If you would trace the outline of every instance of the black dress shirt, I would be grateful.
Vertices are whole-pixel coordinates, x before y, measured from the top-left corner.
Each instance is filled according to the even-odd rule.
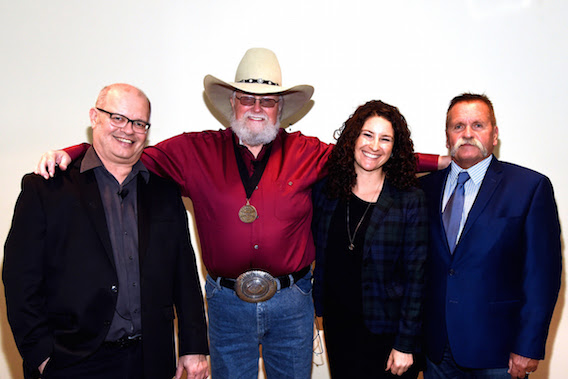
[[[114,260],[118,281],[118,298],[112,322],[106,340],[113,341],[125,336],[137,335],[142,333],[141,317],[140,280],[138,246],[137,179],[139,173],[147,182],[149,178],[149,173],[143,164],[139,161],[135,164],[126,179],[121,183],[105,168],[92,146],[86,153],[81,166],[81,172],[93,169],[95,174],[105,212],[106,220],[113,251]]]

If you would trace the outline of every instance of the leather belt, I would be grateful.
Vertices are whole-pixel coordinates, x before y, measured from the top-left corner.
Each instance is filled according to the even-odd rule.
[[[117,340],[113,341],[104,341],[103,346],[109,347],[122,348],[126,348],[132,346],[136,344],[142,340],[142,335],[138,334],[139,335],[129,336],[125,336]]]
[[[294,282],[296,282],[302,278],[307,274],[310,269],[310,265],[298,271],[293,273],[292,274],[275,277],[280,283],[280,288],[288,288],[292,283],[290,279],[290,275],[292,276]],[[219,284],[224,287],[235,291],[235,286],[237,279],[221,277],[220,278],[210,275],[215,282],[219,280]]]
[[[294,283],[304,277],[310,271],[310,265],[303,269],[288,275],[274,277],[267,272],[260,270],[250,270],[243,273],[236,279],[226,278],[220,277],[216,278],[212,276],[210,277],[222,286],[229,289],[234,290],[236,294],[241,300],[252,303],[256,303],[269,300],[277,291],[279,282],[281,289],[290,287]]]

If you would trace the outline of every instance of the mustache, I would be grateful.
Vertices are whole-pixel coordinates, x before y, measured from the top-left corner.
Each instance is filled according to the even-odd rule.
[[[467,137],[463,137],[459,138],[451,149],[450,154],[453,158],[457,152],[458,149],[464,145],[468,144],[476,147],[480,150],[483,156],[487,156],[488,152],[487,150],[479,140],[473,137],[465,138]]]
[[[253,146],[267,144],[273,141],[276,137],[280,128],[280,122],[278,119],[273,125],[267,114],[259,113],[255,113],[250,111],[245,112],[239,120],[236,119],[234,114],[231,115],[231,119],[230,121],[231,127],[239,139],[244,143]],[[252,116],[261,119],[261,127],[257,130],[250,129],[247,125],[247,116]]]
[[[254,112],[251,110],[249,110],[245,112],[242,117],[250,117],[250,116],[263,119],[262,120],[262,121],[266,121],[268,118],[268,116],[264,111],[263,109],[261,113],[258,113]]]

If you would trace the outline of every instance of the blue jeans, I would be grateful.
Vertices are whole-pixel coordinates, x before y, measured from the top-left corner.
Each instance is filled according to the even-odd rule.
[[[212,379],[238,378],[258,378],[259,346],[262,345],[262,355],[268,379],[283,378],[310,378],[312,365],[314,308],[311,296],[311,272],[288,288],[279,289],[273,297],[265,302],[249,303],[239,299],[234,291],[221,286],[208,275],[205,286],[208,306],[210,351]]]
[[[442,361],[438,365],[427,358],[427,366],[424,372],[424,379],[512,379],[507,368],[475,369],[464,368],[459,366],[454,360],[448,343],[444,350]]]

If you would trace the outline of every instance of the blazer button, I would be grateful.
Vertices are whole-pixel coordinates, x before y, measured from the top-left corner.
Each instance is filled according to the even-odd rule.
[[[107,320],[105,321],[104,322],[104,326],[108,326],[111,325],[111,322]]]
[[[114,293],[117,293],[118,291],[118,287],[116,285],[112,285],[111,287],[111,291]]]
[[[450,269],[449,272],[449,276],[454,276],[456,273],[454,269]]]

